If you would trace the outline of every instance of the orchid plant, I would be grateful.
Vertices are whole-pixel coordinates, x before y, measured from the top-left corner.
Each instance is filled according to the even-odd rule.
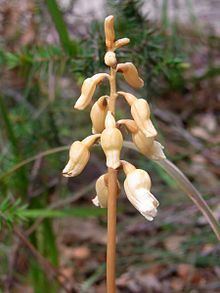
[[[102,96],[93,104],[90,114],[92,125],[92,134],[81,141],[75,141],[71,146],[69,152],[69,160],[63,171],[64,177],[73,177],[78,175],[82,172],[89,160],[91,147],[95,144],[100,144],[106,156],[106,160],[107,172],[98,178],[96,184],[96,196],[92,201],[97,206],[108,209],[108,228],[107,251],[107,291],[110,293],[115,292],[115,270],[116,224],[116,205],[120,189],[120,184],[118,180],[118,172],[123,170],[125,174],[124,189],[128,199],[131,203],[147,220],[152,221],[156,215],[159,202],[151,192],[151,180],[149,174],[144,170],[138,169],[131,163],[121,159],[121,150],[123,145],[136,150],[148,158],[155,161],[174,177],[186,191],[191,198],[197,205],[208,219],[215,233],[219,238],[219,227],[209,208],[191,184],[184,176],[166,157],[163,151],[163,146],[156,140],[157,132],[151,120],[150,114],[150,108],[146,99],[138,98],[130,93],[116,90],[116,76],[118,73],[123,75],[124,80],[132,87],[136,89],[143,87],[144,82],[139,75],[138,71],[134,64],[130,62],[120,63],[117,62],[115,51],[131,42],[128,38],[122,38],[115,41],[114,20],[114,16],[111,15],[106,17],[104,25],[105,35],[105,40],[107,51],[104,57],[105,64],[110,68],[109,73],[98,73],[91,77],[85,79],[82,85],[81,94],[75,104],[74,108],[80,110],[84,110],[92,101],[93,96],[98,85],[106,78],[110,86],[110,94]],[[123,119],[116,121],[115,115],[116,109],[116,101],[119,97],[123,97],[129,105],[132,119]],[[122,131],[122,126],[126,127],[131,135],[132,142],[124,142]]]

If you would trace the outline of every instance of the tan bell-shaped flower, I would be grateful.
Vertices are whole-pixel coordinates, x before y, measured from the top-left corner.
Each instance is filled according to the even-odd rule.
[[[126,178],[124,182],[124,186],[125,192],[128,198],[131,203],[147,220],[152,221],[155,216],[156,216],[159,203],[156,198],[152,195],[150,191],[151,185],[151,180],[147,172],[141,169],[137,169],[131,164],[125,161],[121,161],[123,169],[126,175]]]
[[[157,133],[157,132],[151,120],[150,119],[150,108],[146,100],[142,99],[138,99],[134,96],[132,94],[120,91],[119,90],[118,94],[123,95],[131,107],[131,114],[137,126],[144,134],[147,138],[150,137],[156,137]]]
[[[115,49],[121,48],[123,46],[127,45],[130,41],[130,39],[128,38],[120,38],[122,39],[117,39],[119,40],[115,41],[114,46]]]
[[[110,51],[106,52],[106,53],[104,57],[104,61],[107,66],[111,67],[115,67],[115,66],[117,63],[116,55],[113,51]]]
[[[105,73],[100,73],[96,74],[90,78],[85,79],[82,86],[81,90],[81,94],[74,106],[75,109],[82,110],[86,108],[90,103],[94,94],[96,87],[105,77],[109,77],[109,75]]]
[[[155,138],[151,136],[152,137],[146,137],[143,133],[137,126],[134,120],[126,119],[122,119],[118,121],[117,122],[118,125],[125,125],[127,129],[131,132],[133,142],[139,151],[141,153],[150,159],[155,160],[164,160],[166,157],[163,151],[164,148],[159,142],[155,141]]]
[[[107,208],[108,194],[108,174],[103,174],[105,175],[102,175],[97,179],[95,188],[96,190],[96,195],[94,199],[92,201],[94,205],[99,206],[102,208]],[[120,190],[120,184],[118,180],[117,179],[118,189],[118,194]]]
[[[138,88],[143,87],[144,83],[144,81],[140,78],[137,70],[134,64],[130,62],[125,62],[127,63],[119,63],[116,68],[116,69],[118,72],[122,72],[124,77],[128,84],[135,88]]]
[[[117,122],[118,125],[125,125],[127,129],[131,132],[132,138],[132,139],[134,143],[138,149],[142,154],[146,155],[152,147],[154,142],[154,136],[152,136],[146,137],[142,131],[137,127],[137,125],[134,120],[126,119],[122,119]]]
[[[69,152],[69,160],[62,172],[63,176],[68,177],[73,177],[78,175],[82,172],[86,165],[89,159],[90,155],[89,148],[100,138],[100,134],[97,134],[89,136],[82,141],[75,141],[71,146]]]
[[[106,165],[111,168],[116,169],[120,166],[120,154],[123,143],[123,138],[121,132],[116,127],[116,123],[114,118],[110,111],[108,111],[105,121],[105,127],[106,127],[103,131],[101,135],[101,145],[104,152],[106,156]]]
[[[108,102],[107,100],[108,96],[102,96],[95,102],[91,110],[90,115],[92,122],[92,133],[100,133],[104,130],[105,126],[105,120],[108,109]]]
[[[114,26],[114,17],[115,16],[111,15],[105,18],[104,26],[105,34],[105,39],[106,47],[110,50],[114,48],[115,35]]]

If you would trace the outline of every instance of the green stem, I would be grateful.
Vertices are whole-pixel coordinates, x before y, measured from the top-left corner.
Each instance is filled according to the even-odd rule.
[[[57,32],[59,36],[60,42],[62,45],[66,53],[72,56],[76,56],[78,49],[77,43],[72,40],[71,40],[68,32],[67,27],[64,21],[62,14],[56,1],[57,0],[47,0],[45,1],[48,8],[48,10],[52,18],[54,24],[56,28]]]

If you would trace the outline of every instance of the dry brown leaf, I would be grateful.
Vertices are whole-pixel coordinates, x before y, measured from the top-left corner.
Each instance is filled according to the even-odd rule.
[[[186,240],[186,237],[185,236],[173,235],[175,236],[170,236],[164,240],[164,244],[167,250],[171,251],[173,253],[180,254],[182,252],[181,247],[181,245],[184,240]]]

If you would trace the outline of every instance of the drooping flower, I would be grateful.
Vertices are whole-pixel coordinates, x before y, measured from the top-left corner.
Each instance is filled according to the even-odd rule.
[[[157,213],[157,208],[159,204],[157,200],[150,191],[151,185],[151,180],[147,172],[141,169],[137,169],[131,164],[125,161],[121,161],[122,163],[123,169],[126,175],[126,178],[124,182],[124,187],[127,197],[131,203],[147,220],[152,221]]]
[[[108,96],[102,96],[95,102],[91,110],[90,115],[92,122],[92,133],[100,133],[104,130],[105,126],[105,120],[108,109],[108,102],[107,100]]]
[[[118,125],[125,125],[127,129],[131,132],[132,139],[137,148],[140,152],[141,153],[147,157],[153,160],[162,160],[166,158],[166,157],[163,151],[164,148],[159,142],[155,141],[155,137],[153,136],[146,137],[142,131],[137,127],[137,125],[134,120],[126,119],[122,119],[118,121],[117,122]]]
[[[78,175],[82,172],[86,165],[89,159],[90,155],[89,148],[99,139],[100,135],[101,134],[95,134],[90,136],[89,136],[82,141],[75,141],[71,146],[69,152],[69,160],[67,164],[63,170],[62,173],[64,177],[73,177]]]
[[[122,72],[123,75],[128,84],[135,88],[138,88],[143,87],[144,83],[144,81],[140,78],[137,70],[134,64],[130,62],[125,62],[127,63],[119,63],[116,68],[116,69],[118,72]]]
[[[81,94],[74,106],[75,109],[82,110],[86,108],[90,103],[94,94],[97,85],[106,77],[108,78],[110,76],[106,73],[98,73],[91,77],[84,80],[81,90]]]
[[[97,179],[95,188],[96,190],[96,195],[94,199],[92,201],[94,205],[99,206],[102,208],[107,208],[108,196],[108,176],[109,175],[105,174],[103,175],[102,175]],[[118,194],[120,190],[120,185],[118,180],[117,182],[118,186]]]
[[[150,109],[148,104],[146,100],[137,98],[133,95],[125,92],[119,91],[118,94],[123,95],[131,107],[131,114],[138,128],[143,132],[146,137],[156,137],[157,133],[157,132],[150,118]]]

